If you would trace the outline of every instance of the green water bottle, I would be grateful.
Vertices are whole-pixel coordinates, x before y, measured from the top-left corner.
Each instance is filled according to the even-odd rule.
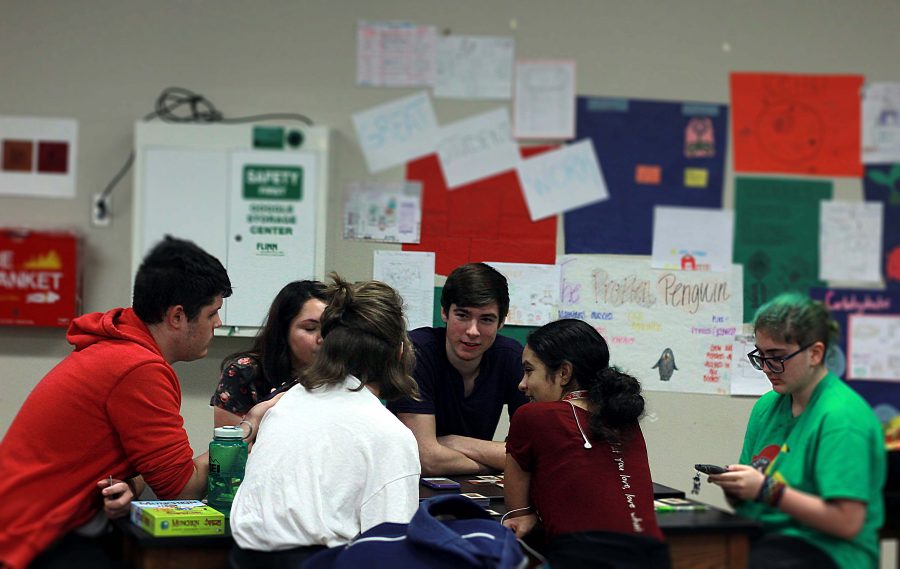
[[[248,444],[243,440],[244,433],[240,427],[227,426],[214,429],[214,438],[209,445],[208,505],[213,508],[223,513],[226,517],[230,515],[231,506],[236,492],[244,476],[246,462],[248,455]]]

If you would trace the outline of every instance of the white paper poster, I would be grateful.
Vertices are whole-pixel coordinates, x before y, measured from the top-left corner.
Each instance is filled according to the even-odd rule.
[[[865,87],[863,94],[862,109],[862,163],[881,163],[900,162],[900,83],[874,83]]]
[[[554,265],[490,262],[488,263],[507,278],[509,290],[510,303],[505,325],[540,326],[557,319],[561,275],[560,266]]]
[[[421,200],[422,184],[416,181],[386,182],[351,182],[345,193],[343,237],[347,239],[367,240],[398,243],[419,243],[422,213]]]
[[[735,334],[732,352],[733,356],[731,362],[731,395],[742,395],[757,396],[765,394],[772,389],[772,385],[763,371],[752,367],[747,355],[755,349],[755,339],[754,335]]]
[[[407,22],[380,22],[358,21],[357,26],[357,84],[363,86],[400,87],[432,86],[435,76],[435,51],[437,40],[437,32],[435,26],[420,26]]]
[[[370,172],[378,172],[434,152],[439,133],[437,121],[427,92],[421,92],[370,109],[353,115],[353,120],[357,135]]]
[[[514,41],[513,37],[495,36],[445,36],[438,40],[436,53],[437,69],[434,90],[435,97],[444,98],[489,99],[510,99],[512,92],[512,81],[514,54]]]
[[[515,99],[514,108],[514,137],[518,139],[572,139],[575,135],[575,90],[576,68],[574,61],[534,60],[520,60],[516,65]]]
[[[433,326],[435,261],[435,252],[379,251],[374,252],[373,278],[386,283],[395,288],[404,300],[404,311],[408,324],[408,330],[424,327]]]
[[[881,282],[883,204],[879,202],[856,202],[822,201],[820,207],[819,260],[819,280],[874,282]]]
[[[543,153],[520,162],[517,171],[532,221],[538,220],[593,203],[608,199],[609,196],[591,138],[553,151]]]
[[[0,155],[0,195],[52,198],[74,198],[76,191],[77,144],[78,124],[76,120],[9,116],[0,116],[0,144],[2,148]]]
[[[742,267],[736,264],[730,272],[689,272],[651,269],[647,260],[603,255],[567,255],[558,259],[563,272],[559,318],[580,318],[595,327],[604,337],[609,345],[612,364],[639,379],[645,390],[718,394],[730,394],[730,369],[734,337],[742,321]]]
[[[499,108],[443,126],[437,146],[438,155],[447,187],[451,189],[515,168],[520,159],[518,146],[511,137],[510,122],[506,108]]]
[[[732,211],[717,209],[656,206],[654,210],[654,218],[651,267],[678,270],[699,270],[726,271],[732,268],[732,255],[734,216]]]
[[[849,314],[848,319],[848,355],[847,378],[854,380],[879,380],[900,381],[900,315],[883,315]]]

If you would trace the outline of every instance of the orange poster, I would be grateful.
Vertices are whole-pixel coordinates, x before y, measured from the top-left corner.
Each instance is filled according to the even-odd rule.
[[[812,75],[761,73],[732,73],[730,78],[735,172],[749,172],[786,173],[829,176],[862,176],[860,91],[864,81],[861,75]]]

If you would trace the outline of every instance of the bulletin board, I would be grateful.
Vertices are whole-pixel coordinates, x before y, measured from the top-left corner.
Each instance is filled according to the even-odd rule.
[[[325,268],[325,222],[328,180],[329,131],[322,127],[260,127],[252,125],[184,125],[137,123],[135,130],[134,208],[132,274],[136,272],[145,253],[166,235],[191,240],[222,261],[229,273],[234,291],[221,310],[223,325],[218,334],[251,337],[261,325],[272,299],[287,282],[300,279],[322,279]],[[273,141],[270,133],[291,132],[303,143],[292,146]]]

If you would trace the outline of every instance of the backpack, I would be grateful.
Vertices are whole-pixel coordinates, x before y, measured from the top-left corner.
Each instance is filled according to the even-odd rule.
[[[515,569],[525,567],[528,561],[520,549],[513,532],[496,521],[482,508],[465,496],[452,494],[432,497],[421,502],[418,510],[408,524],[386,522],[367,530],[346,545],[321,551],[310,558],[302,565],[302,569],[358,569],[394,567],[405,568],[454,569],[477,568]]]

